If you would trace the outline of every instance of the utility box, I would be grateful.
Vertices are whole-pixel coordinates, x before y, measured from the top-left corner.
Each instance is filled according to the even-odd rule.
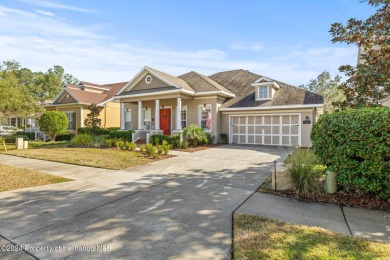
[[[23,149],[28,149],[28,145],[29,141],[23,141]]]
[[[23,138],[16,138],[16,149],[24,149],[24,143]]]

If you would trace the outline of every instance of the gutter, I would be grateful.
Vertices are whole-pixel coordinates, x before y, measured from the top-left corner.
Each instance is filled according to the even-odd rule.
[[[237,111],[258,110],[263,110],[282,109],[288,109],[307,108],[313,108],[322,107],[325,105],[321,104],[309,104],[307,105],[293,105],[275,106],[268,106],[250,107],[246,107],[228,108],[220,108],[219,111]]]

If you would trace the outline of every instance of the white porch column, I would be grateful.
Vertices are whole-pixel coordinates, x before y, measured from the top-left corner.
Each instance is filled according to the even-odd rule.
[[[143,123],[142,110],[142,101],[138,101],[138,130],[140,130],[144,129]]]
[[[84,127],[84,117],[83,108],[84,107],[80,106],[80,127]]]
[[[160,100],[156,99],[155,102],[155,130],[160,130]]]
[[[121,130],[125,130],[125,113],[126,115],[125,110],[125,103],[120,103],[120,128]]]
[[[176,130],[180,130],[182,129],[181,122],[181,114],[182,102],[180,97],[177,98],[176,116]]]

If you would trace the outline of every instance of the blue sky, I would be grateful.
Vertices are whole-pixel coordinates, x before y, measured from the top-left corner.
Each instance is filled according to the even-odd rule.
[[[204,0],[190,1],[183,0],[149,1],[91,0],[87,1],[43,0],[1,0],[0,5],[0,60],[15,59],[28,68],[45,71],[50,67],[58,64],[81,80],[99,83],[110,83],[130,80],[143,66],[149,66],[177,76],[192,70],[207,75],[226,70],[245,69],[295,85],[305,84],[325,70],[337,75],[339,65],[356,63],[357,47],[338,43],[332,45],[329,30],[333,22],[345,22],[352,17],[365,20],[376,10],[360,0],[306,0],[240,1]]]

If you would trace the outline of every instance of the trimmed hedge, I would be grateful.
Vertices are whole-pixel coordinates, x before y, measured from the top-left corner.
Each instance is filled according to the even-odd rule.
[[[180,146],[180,136],[178,135],[153,135],[149,138],[149,142],[156,145],[162,145],[162,144],[164,140],[170,145],[173,147],[177,147],[176,148]]]
[[[109,134],[112,130],[109,129],[99,128],[96,129],[83,127],[84,128],[78,128],[77,131],[78,134],[82,134],[99,135],[109,135]]]
[[[75,136],[75,134],[73,134],[67,133],[69,134],[65,134],[56,136],[55,141],[71,141]]]
[[[322,116],[319,120],[313,127],[311,134],[313,146],[313,151],[328,168],[337,172],[337,183],[343,187],[354,186],[365,191],[370,192],[390,202],[390,107],[378,107],[374,108],[352,109]]]
[[[19,131],[14,133],[16,134],[14,135],[19,136],[26,136],[30,139],[28,140],[35,140],[35,133],[33,132],[29,132]]]
[[[134,133],[130,130],[125,130],[127,131],[109,131],[108,135],[113,139],[122,139],[129,142],[132,142],[132,133]]]

